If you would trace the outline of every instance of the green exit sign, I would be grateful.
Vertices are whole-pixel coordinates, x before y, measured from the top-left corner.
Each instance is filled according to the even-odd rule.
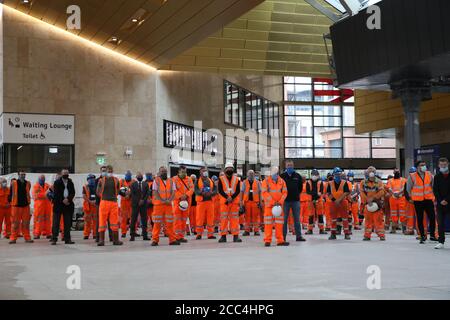
[[[96,161],[97,164],[101,166],[105,165],[106,163],[106,157],[104,156],[97,156]]]

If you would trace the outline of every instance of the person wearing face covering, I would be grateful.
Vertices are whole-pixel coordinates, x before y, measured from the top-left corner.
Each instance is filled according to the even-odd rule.
[[[20,171],[18,180],[12,179],[10,189],[10,200],[12,208],[11,211],[12,231],[9,244],[15,244],[18,236],[21,231],[26,243],[33,243],[33,240],[31,240],[30,231],[30,221],[31,217],[30,210],[30,201],[31,203],[30,193],[31,185],[29,181],[25,180],[26,174],[24,171]]]
[[[32,197],[34,201],[34,239],[40,239],[41,235],[50,239],[51,237],[51,202],[47,197],[47,193],[51,185],[45,182],[45,175],[40,175],[37,181],[34,185],[32,191]]]
[[[444,248],[445,238],[445,222],[446,218],[450,215],[450,187],[449,164],[449,160],[446,158],[440,158],[439,161],[439,171],[434,180],[433,188],[434,194],[436,198],[437,204],[438,225],[439,243],[435,247],[435,249],[440,249]]]
[[[146,182],[149,188],[149,192],[146,204],[147,210],[147,234],[152,234],[153,225],[152,218],[153,211],[152,194],[153,179],[153,175],[150,171],[145,174],[146,179],[145,184]]]
[[[347,175],[347,180],[349,184],[349,186],[351,186],[350,190],[351,192],[349,196],[349,207],[351,219],[352,219],[353,227],[356,230],[360,230],[359,208],[359,184],[354,182],[354,174],[351,170]]]
[[[191,197],[191,201],[189,213],[189,225],[190,229],[187,234],[189,235],[192,234],[196,235],[196,218],[197,204],[195,191],[195,187],[197,183],[197,178],[195,174],[192,174],[190,177],[193,183],[194,187],[194,192]]]
[[[417,172],[409,176],[407,183],[407,191],[413,201],[417,217],[417,222],[420,235],[420,243],[424,244],[427,238],[427,232],[423,221],[425,212],[426,213],[429,221],[430,239],[432,241],[438,241],[435,237],[435,230],[436,228],[434,203],[435,197],[433,191],[433,185],[434,179],[432,174],[427,169],[426,163],[423,161],[419,161],[416,166],[417,168]]]
[[[189,214],[189,209],[192,195],[194,192],[194,186],[192,181],[188,175],[187,177],[187,170],[185,166],[180,166],[177,176],[173,178],[175,188],[174,209],[174,218],[175,234],[176,238],[180,243],[184,243],[188,242],[185,238],[186,228],[186,224]],[[181,210],[180,205],[181,201],[186,201],[188,205],[186,210]]]
[[[328,234],[324,229],[324,221],[323,217],[324,215],[323,194],[325,193],[324,186],[320,178],[320,173],[316,170],[312,170],[311,175],[311,180],[306,183],[306,192],[311,198],[308,221],[308,231],[305,233],[310,235],[313,234],[314,225],[316,220],[317,222],[318,220],[319,234]]]
[[[337,223],[338,219],[342,219],[343,226],[345,238],[346,240],[350,240],[350,235],[348,217],[348,204],[346,199],[350,192],[349,187],[346,181],[342,179],[342,175],[343,171],[337,166],[333,171],[334,180],[329,182],[327,186],[327,193],[330,200],[331,234],[328,240],[335,240],[337,232]]]
[[[243,242],[239,237],[240,226],[239,223],[239,218],[240,182],[238,177],[234,173],[234,165],[228,162],[225,166],[225,175],[219,178],[218,189],[219,195],[221,196],[220,201],[220,210],[221,214],[220,233],[221,237],[219,242],[223,243],[227,241],[226,236],[228,232],[228,226],[233,237],[233,242]]]
[[[376,177],[376,168],[370,166],[366,171],[366,178],[360,183],[361,201],[364,205],[365,229],[364,237],[363,241],[369,241],[371,238],[373,228],[382,241],[386,240],[385,239],[384,220],[382,208],[381,204],[381,200],[384,195],[384,187],[382,181]],[[374,212],[369,212],[366,206],[375,202],[378,206],[378,210]]]
[[[83,234],[85,240],[89,239],[90,234],[92,233],[94,239],[97,237],[97,231],[96,226],[98,222],[96,212],[97,214],[96,197],[96,176],[90,173],[87,177],[87,183],[83,187],[83,201],[84,223],[84,227]]]
[[[253,230],[255,236],[259,236],[260,220],[260,210],[262,206],[261,199],[262,199],[261,192],[261,186],[260,182],[255,179],[255,174],[253,170],[249,170],[247,173],[247,179],[243,181],[242,185],[241,196],[241,206],[245,207],[245,231],[242,236],[249,236]]]
[[[52,245],[56,245],[57,240],[60,227],[60,220],[62,215],[64,222],[64,238],[65,244],[75,244],[71,241],[71,237],[70,230],[71,232],[72,221],[74,210],[74,205],[73,200],[75,196],[75,189],[74,185],[72,181],[69,177],[69,171],[65,169],[61,171],[61,177],[55,181],[53,188],[54,198],[53,202],[52,237]]]
[[[217,193],[217,188],[213,181],[209,177],[208,171],[206,167],[202,167],[200,170],[200,177],[196,181],[194,188],[196,203],[197,203],[196,210],[195,218],[196,228],[196,240],[201,240],[204,232],[204,226],[205,220],[207,227],[207,235],[208,239],[217,239],[214,235],[214,204],[213,200]]]
[[[133,181],[130,187],[130,191],[129,191],[132,209],[131,213],[130,234],[130,241],[135,241],[136,233],[136,227],[139,216],[141,220],[143,241],[151,240],[150,239],[147,232],[148,230],[147,225],[148,221],[147,216],[147,200],[150,195],[150,190],[148,184],[143,180],[143,176],[141,172],[137,172],[136,176],[136,180],[131,180]]]
[[[324,205],[325,225],[325,231],[330,231],[331,229],[331,214],[330,212],[331,200],[327,192],[324,192]],[[328,191],[328,185],[334,180],[331,172],[328,172],[324,182],[324,191]]]
[[[407,180],[401,176],[400,170],[397,167],[394,171],[394,174],[392,178],[388,180],[386,187],[389,197],[390,216],[391,222],[391,233],[396,233],[396,231],[399,226],[399,221],[402,225],[403,233],[406,229],[406,201],[404,193],[404,188]]]
[[[10,238],[11,234],[11,206],[8,199],[9,197],[10,191],[7,185],[7,180],[4,178],[0,178],[0,235],[3,228],[3,224],[6,226],[3,232],[3,236],[8,239]]]
[[[130,189],[135,180],[132,177],[132,173],[128,170],[125,174],[125,178],[120,180],[120,188],[127,188],[128,191],[124,195],[120,195],[120,210],[119,208],[120,215],[120,219],[121,223],[120,226],[122,238],[125,238],[127,233],[132,213],[132,209],[131,194]]]

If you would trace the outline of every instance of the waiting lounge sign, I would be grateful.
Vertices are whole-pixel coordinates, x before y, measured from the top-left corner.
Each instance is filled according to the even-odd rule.
[[[58,115],[36,114],[12,113],[2,113],[0,120],[0,142],[6,144],[8,143],[13,144],[19,143],[24,144],[49,144],[74,145],[74,140],[75,120],[73,115]]]

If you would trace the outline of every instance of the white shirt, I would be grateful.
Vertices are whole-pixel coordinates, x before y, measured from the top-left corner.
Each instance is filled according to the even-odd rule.
[[[62,180],[63,182],[65,187],[64,192],[63,194],[64,198],[68,198],[69,194],[68,187],[67,189],[68,179],[66,182],[63,178]]]

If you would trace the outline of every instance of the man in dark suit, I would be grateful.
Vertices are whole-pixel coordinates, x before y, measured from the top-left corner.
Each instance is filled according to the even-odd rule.
[[[130,227],[130,233],[131,237],[130,241],[135,241],[136,233],[136,224],[139,214],[141,219],[142,232],[143,240],[149,240],[147,230],[147,200],[150,195],[150,191],[148,183],[143,181],[143,176],[141,172],[137,172],[136,177],[136,181],[130,186],[132,209],[132,213]]]
[[[63,215],[64,225],[64,238],[65,244],[75,244],[71,239],[70,231],[71,229],[72,221],[74,210],[74,205],[73,200],[75,196],[75,189],[74,185],[72,181],[69,177],[69,171],[65,169],[61,171],[61,177],[54,182],[53,189],[54,196],[53,203],[53,214],[52,237],[52,245],[56,245],[60,228],[60,221],[61,215]]]

